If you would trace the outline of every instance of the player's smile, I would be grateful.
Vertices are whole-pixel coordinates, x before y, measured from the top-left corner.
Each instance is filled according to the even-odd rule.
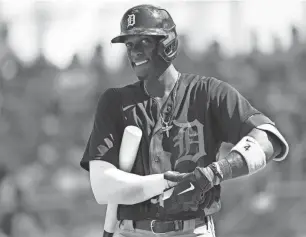
[[[133,68],[141,66],[147,65],[150,60],[148,59],[144,59],[142,60],[136,60],[132,62],[132,64]]]
[[[145,60],[140,61],[136,62],[134,62],[132,63],[136,66],[140,66],[145,64],[149,62],[149,60],[147,59]]]
[[[150,67],[150,62],[149,64],[150,60],[149,59],[145,59],[143,60],[136,60],[133,62],[132,63],[132,67],[135,71],[138,76],[146,76],[148,73],[148,71]]]
[[[127,50],[128,57],[131,63],[132,68],[135,70],[137,76],[141,78],[143,78],[149,75],[152,70],[153,72],[156,68],[156,63],[153,59],[154,55],[156,55],[156,52],[158,39],[150,36],[131,36],[126,38],[125,43]]]

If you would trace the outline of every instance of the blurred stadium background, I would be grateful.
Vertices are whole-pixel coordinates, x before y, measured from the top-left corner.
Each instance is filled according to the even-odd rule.
[[[263,1],[259,0],[239,1],[166,1],[129,1],[47,0],[1,0],[0,5],[0,195],[0,237],[29,237],[43,236],[54,237],[86,237],[101,236],[105,211],[105,207],[95,203],[88,183],[88,174],[78,166],[91,129],[97,98],[106,88],[121,86],[136,81],[126,59],[123,45],[110,45],[110,39],[118,33],[121,16],[128,7],[140,3],[154,3],[167,7],[176,22],[180,38],[180,52],[175,64],[181,71],[216,77],[233,85],[258,108],[273,119],[290,143],[291,149],[288,159],[280,163],[274,163],[254,177],[242,178],[225,184],[222,192],[223,210],[215,217],[218,237],[306,237],[306,231],[306,128],[306,111],[303,105],[306,101],[306,43],[305,39],[306,13],[306,1]],[[220,155],[226,154],[231,145],[225,143]]]

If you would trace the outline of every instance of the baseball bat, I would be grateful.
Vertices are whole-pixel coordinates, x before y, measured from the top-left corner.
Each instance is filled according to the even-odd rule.
[[[142,135],[142,131],[138,127],[134,126],[127,126],[124,131],[121,143],[119,154],[119,168],[126,172],[130,172],[134,164]],[[117,222],[117,209],[118,205],[113,203],[108,203],[106,213],[104,225],[104,230],[103,237],[111,237],[115,231]]]

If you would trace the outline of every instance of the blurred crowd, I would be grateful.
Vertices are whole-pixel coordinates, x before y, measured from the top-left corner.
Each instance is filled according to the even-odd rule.
[[[67,237],[81,237],[101,236],[106,208],[95,203],[88,181],[88,174],[78,166],[92,127],[94,113],[99,95],[108,88],[122,86],[137,80],[129,66],[127,59],[121,69],[114,72],[107,70],[103,58],[103,45],[97,45],[90,61],[86,64],[80,61],[78,55],[74,56],[69,66],[65,68],[58,68],[46,59],[42,53],[32,64],[23,63],[14,53],[9,46],[7,38],[9,29],[3,26],[0,35],[0,208],[0,237],[34,237],[38,236]],[[253,50],[249,53],[230,57],[224,54],[221,45],[215,41],[205,51],[201,56],[192,57],[186,50],[186,38],[181,34],[179,55],[174,64],[180,71],[214,77],[228,82],[236,88],[256,107],[272,119],[290,143],[290,153],[287,159],[280,163],[274,163],[254,177],[244,178],[228,182],[224,187],[222,195],[223,209],[216,217],[216,227],[218,236],[254,236],[285,237],[306,236],[306,189],[303,184],[306,173],[306,160],[304,155],[306,148],[306,110],[302,107],[306,100],[306,44],[301,39],[298,28],[291,27],[291,47],[284,49],[279,39],[274,38],[274,52],[267,54],[260,51],[257,46],[256,35],[252,39]],[[225,155],[232,144],[223,144],[221,154]]]

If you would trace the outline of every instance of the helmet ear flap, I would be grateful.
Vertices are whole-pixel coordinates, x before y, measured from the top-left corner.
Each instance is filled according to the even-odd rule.
[[[177,55],[178,45],[178,40],[176,36],[175,32],[171,31],[166,38],[161,40],[159,43],[158,48],[158,52],[161,57],[166,61],[169,62],[175,59],[176,55]]]

